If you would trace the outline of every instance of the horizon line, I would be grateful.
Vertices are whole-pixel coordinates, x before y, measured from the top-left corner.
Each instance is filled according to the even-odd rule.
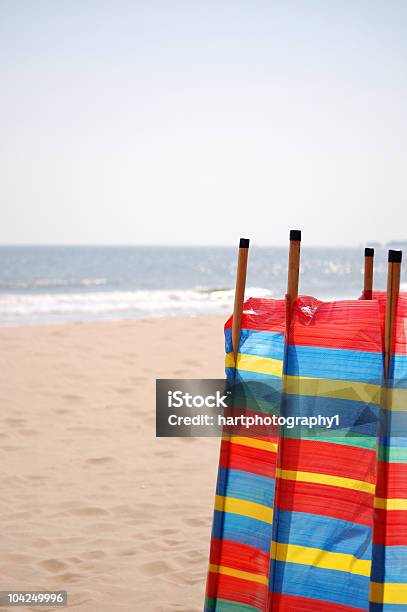
[[[215,243],[217,244],[199,243],[192,244],[188,243],[171,244],[159,243],[138,244],[134,243],[81,243],[36,243],[26,242],[0,243],[0,248],[25,248],[29,247],[48,248],[141,248],[238,248],[239,243],[238,239],[235,244]],[[331,249],[338,248],[351,248],[349,249],[363,248],[369,246],[380,249],[389,246],[394,246],[398,244],[407,246],[407,240],[393,240],[382,243],[375,241],[350,245],[342,244],[304,244],[303,240],[300,247],[305,248],[327,248]],[[255,243],[251,238],[251,248],[286,248],[289,243],[288,238],[286,243],[278,244]]]

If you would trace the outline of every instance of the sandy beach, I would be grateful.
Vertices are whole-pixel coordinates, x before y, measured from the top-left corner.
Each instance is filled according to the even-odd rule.
[[[219,439],[155,439],[155,378],[206,378],[223,376],[223,317],[197,317],[0,328],[1,370],[0,393],[2,412],[2,426],[0,432],[2,549],[0,559],[1,589],[67,589],[70,607],[85,612],[139,612],[202,611],[219,443]]]

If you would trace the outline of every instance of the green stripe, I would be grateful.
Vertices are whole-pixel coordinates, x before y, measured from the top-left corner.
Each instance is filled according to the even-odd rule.
[[[248,605],[241,603],[226,600],[222,599],[206,598],[205,601],[205,612],[263,612],[259,608]]]
[[[396,447],[380,446],[378,456],[379,454],[379,460],[387,462],[407,463],[407,447]]]
[[[299,437],[301,439],[319,442],[326,442],[353,447],[365,448],[372,450],[376,450],[377,446],[377,442],[376,437],[367,435],[348,433],[345,437],[341,431],[335,432],[330,430],[317,428],[313,429],[308,433],[303,432],[306,428],[304,426]],[[284,429],[284,437],[291,438],[296,438],[295,432],[294,429]]]

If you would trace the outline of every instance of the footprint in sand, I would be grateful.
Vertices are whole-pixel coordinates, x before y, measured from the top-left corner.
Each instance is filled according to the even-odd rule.
[[[18,427],[25,424],[26,420],[21,418],[5,418],[4,421],[5,424],[11,427]]]
[[[38,431],[33,429],[20,429],[18,432],[19,434],[24,436],[26,437],[30,437],[38,435]]]
[[[182,543],[182,541],[177,539],[173,539],[167,538],[162,541],[167,545],[173,547],[171,546],[176,546]]]
[[[157,543],[153,542],[151,540],[141,545],[141,549],[146,551],[150,553],[153,552],[162,553],[163,551],[163,547],[161,543]]]
[[[44,568],[48,571],[52,573],[59,573],[66,569],[66,565],[65,563],[54,558],[50,558],[40,562],[39,565]]]
[[[65,572],[64,574],[58,575],[58,581],[65,583],[71,583],[79,581],[81,577],[81,575],[76,573],[70,572]]]
[[[86,462],[88,464],[93,464],[91,465],[97,464],[95,465],[101,464],[105,464],[115,460],[111,457],[105,456],[107,457],[95,457],[87,459]]]
[[[188,360],[190,361],[184,361],[183,364],[186,365],[190,367],[192,366],[192,367],[196,366],[197,367],[201,367],[202,363],[201,365],[199,362],[192,360]]]
[[[83,558],[90,559],[101,559],[105,557],[106,553],[102,550],[95,550],[91,551],[88,551],[83,553],[82,556]]]
[[[172,451],[158,451],[154,453],[156,454],[154,455],[165,458],[170,458],[174,457],[174,452]]]
[[[163,528],[165,529],[159,529],[157,530],[157,534],[165,536],[166,535],[172,535],[178,532],[176,531],[178,530],[167,528]]]
[[[80,402],[84,399],[81,396],[73,394],[65,394],[61,396],[63,397],[62,398],[69,401]]]
[[[155,561],[147,563],[140,566],[141,571],[146,575],[153,576],[166,573],[171,572],[173,568],[165,561]]]
[[[36,548],[45,548],[50,546],[51,544],[52,543],[48,540],[44,538],[39,538],[35,540],[32,545]]]
[[[130,378],[129,376],[129,381],[134,384],[134,383],[136,384],[140,382],[144,382],[146,379],[145,377],[131,376]]]
[[[98,507],[82,507],[84,508],[80,508],[71,510],[71,513],[76,515],[83,516],[97,516],[108,515],[108,512],[102,508]]]
[[[187,524],[194,527],[205,526],[209,524],[211,520],[204,518],[185,518],[184,521]]]
[[[125,550],[118,552],[118,556],[133,556],[137,554],[137,550],[135,549],[127,549],[129,550]]]

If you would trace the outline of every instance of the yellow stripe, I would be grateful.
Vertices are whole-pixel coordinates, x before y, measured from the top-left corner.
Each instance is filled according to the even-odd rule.
[[[367,403],[380,403],[382,408],[397,411],[407,411],[407,389],[383,389],[378,385],[355,381],[346,381],[318,378],[312,378],[286,375],[284,379],[284,393],[308,396],[327,397],[348,400],[361,401]],[[237,369],[253,372],[282,376],[283,361],[271,358],[238,353],[237,358]],[[235,368],[234,353],[227,353],[225,360],[225,367]]]
[[[307,472],[283,470],[279,467],[276,471],[278,477],[284,479],[328,485],[365,492],[374,494],[375,490],[375,485],[370,483],[358,480],[326,474]]]
[[[388,510],[407,510],[407,499],[395,498],[375,498],[374,503],[374,507],[376,508]]]
[[[364,576],[370,576],[371,564],[371,560],[360,560],[349,554],[335,553],[316,548],[311,548],[288,544],[284,544],[273,542],[271,557],[279,561],[314,566],[320,568],[347,572]]]
[[[284,378],[284,391],[289,394],[295,394],[307,396],[328,397],[347,400],[361,401],[367,403],[380,403],[381,386],[377,385],[353,381],[346,381],[317,378],[312,378],[286,375]]]
[[[238,353],[237,358],[237,369],[247,371],[278,376],[282,377],[282,372],[283,362],[280,360],[252,355]],[[233,353],[227,353],[225,359],[225,366],[233,368],[235,367],[234,357]]]
[[[251,501],[243,500],[237,498],[227,497],[216,495],[215,498],[215,510],[236,514],[259,520],[271,524],[273,516],[273,512],[272,508]]]
[[[359,401],[380,404],[382,408],[395,411],[403,411],[407,410],[407,389],[401,389],[383,388],[378,385],[371,384],[354,381],[346,381],[316,378],[312,378],[286,375],[284,378],[284,391],[288,394],[292,394],[308,396],[327,397],[339,399]]]
[[[268,586],[268,578],[267,576],[244,571],[239,570],[225,566],[218,566],[213,564],[209,564],[209,572],[217,573],[250,581]]]
[[[266,441],[248,437],[240,436],[235,436],[223,435],[222,439],[229,442],[241,445],[260,449],[272,452],[277,452],[278,446],[276,443]]]
[[[403,411],[407,410],[407,389],[401,389],[383,388],[382,393],[383,391],[382,402],[381,407],[388,410],[399,411]]]
[[[384,583],[370,582],[370,601],[374,603],[395,604],[407,604],[407,584],[399,583]]]

